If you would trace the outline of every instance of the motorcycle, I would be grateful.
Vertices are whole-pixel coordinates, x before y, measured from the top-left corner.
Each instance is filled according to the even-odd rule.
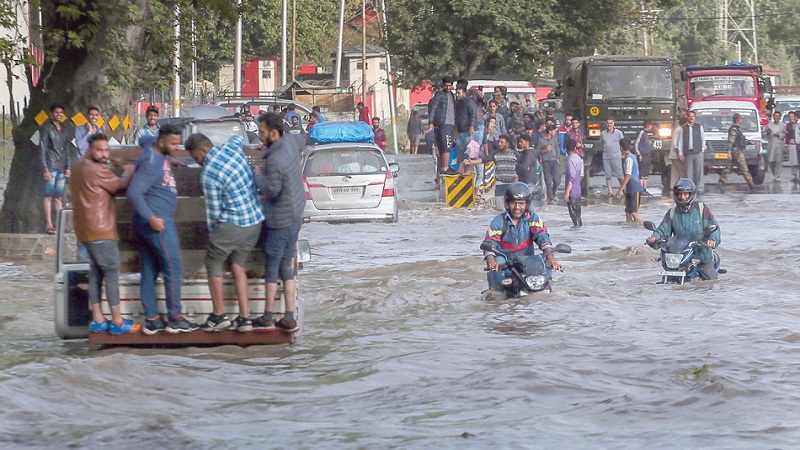
[[[551,293],[552,289],[551,283],[552,279],[552,267],[540,253],[533,255],[513,255],[506,258],[506,262],[499,265],[498,270],[510,270],[510,276],[501,281],[506,298],[519,298],[535,292]],[[498,244],[491,242],[483,242],[480,247],[483,251],[493,251],[503,254],[497,250]],[[571,246],[562,243],[554,246],[554,253],[571,253]]]
[[[657,239],[654,243],[645,242],[649,247],[660,249],[660,254],[658,258],[654,258],[652,262],[661,262],[663,270],[659,274],[662,278],[661,284],[672,283],[682,285],[687,281],[701,278],[699,259],[695,257],[695,249],[699,247],[706,247],[705,241],[701,242],[693,241],[675,236],[671,236],[668,240]],[[714,269],[720,274],[728,273],[726,269],[720,268],[721,262],[720,258],[716,251],[712,250]],[[705,239],[717,229],[717,225],[710,225],[704,229]],[[653,222],[645,221],[643,226],[650,231],[655,231],[657,227]]]

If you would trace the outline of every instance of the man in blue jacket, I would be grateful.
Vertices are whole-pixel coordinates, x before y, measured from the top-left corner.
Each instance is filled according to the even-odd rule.
[[[266,147],[263,163],[262,174],[256,176],[255,181],[262,198],[266,218],[264,222],[265,236],[263,247],[265,258],[265,310],[264,315],[251,321],[254,329],[278,328],[288,332],[294,332],[298,330],[295,314],[296,281],[292,261],[296,252],[296,246],[302,222],[302,215],[306,200],[299,155],[300,149],[295,141],[289,139],[284,135],[280,117],[272,112],[259,116],[259,137]],[[285,315],[276,323],[273,318],[273,307],[278,285],[278,276],[283,280],[285,307]]]
[[[699,268],[702,280],[715,280],[719,278],[714,266],[712,249],[717,247],[721,242],[721,237],[719,225],[708,207],[702,203],[696,202],[697,188],[694,182],[685,178],[679,180],[673,188],[674,198],[677,206],[669,210],[664,217],[660,225],[646,241],[651,244],[658,240],[665,240],[674,235],[692,241],[705,242],[705,246],[696,248],[696,254],[701,262]],[[705,237],[705,228],[712,224],[717,226],[716,230]]]
[[[134,210],[133,223],[140,252],[141,266],[140,296],[146,320],[142,330],[145,334],[152,335],[164,330],[170,333],[190,332],[199,329],[198,325],[187,320],[182,314],[181,299],[182,265],[180,257],[180,246],[174,220],[177,204],[177,189],[171,166],[170,156],[177,151],[181,141],[181,131],[171,125],[165,125],[160,128],[157,137],[144,135],[140,139],[139,144],[143,149],[126,195]],[[168,321],[163,320],[157,309],[155,286],[159,272],[164,278]]]

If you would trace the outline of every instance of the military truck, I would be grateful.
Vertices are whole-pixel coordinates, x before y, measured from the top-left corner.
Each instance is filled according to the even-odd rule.
[[[626,56],[607,55],[575,58],[568,60],[564,76],[564,111],[578,116],[581,120],[585,138],[584,143],[586,174],[602,171],[602,152],[600,136],[607,119],[615,119],[615,126],[627,137],[635,141],[645,119],[654,123],[651,133],[651,173],[660,173],[663,187],[669,185],[668,155],[672,140],[672,132],[680,116],[685,113],[687,103],[684,83],[682,79],[683,67],[679,61],[670,57]]]

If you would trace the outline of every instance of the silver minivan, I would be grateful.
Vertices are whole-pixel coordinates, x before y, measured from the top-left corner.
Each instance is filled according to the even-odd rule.
[[[303,214],[303,221],[340,222],[369,221],[398,222],[397,194],[394,179],[398,174],[400,166],[396,163],[388,163],[383,151],[373,143],[348,143],[321,144],[305,147],[302,158],[303,174],[306,193],[306,203]]]

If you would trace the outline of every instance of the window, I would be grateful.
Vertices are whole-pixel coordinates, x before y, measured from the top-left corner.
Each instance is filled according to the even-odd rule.
[[[272,77],[272,71],[270,70],[262,70],[262,79],[271,79]]]
[[[383,71],[385,71],[387,69],[386,62],[380,62],[379,65],[379,69]]]
[[[356,66],[356,70],[362,70],[362,64],[361,62],[357,62]],[[366,65],[366,70],[370,69],[369,68],[368,62]]]

